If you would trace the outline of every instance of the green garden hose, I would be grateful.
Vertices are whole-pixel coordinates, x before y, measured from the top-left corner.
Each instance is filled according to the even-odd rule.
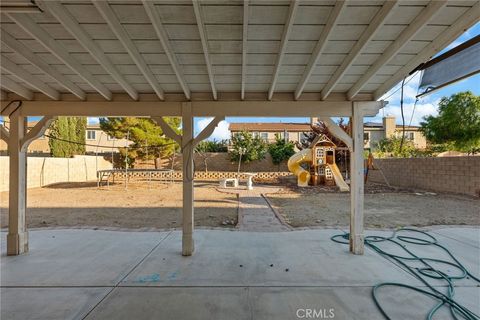
[[[369,236],[365,237],[365,245],[384,257],[392,260],[401,266],[426,286],[429,290],[422,289],[402,283],[386,282],[375,285],[373,288],[372,294],[375,304],[386,319],[391,319],[386,310],[382,306],[379,301],[377,292],[379,288],[389,286],[405,288],[415,291],[438,300],[438,302],[430,311],[425,318],[431,320],[435,314],[441,307],[445,306],[449,308],[453,319],[479,320],[480,316],[467,308],[454,299],[455,290],[453,281],[468,278],[480,284],[480,278],[469,272],[449,250],[438,242],[436,238],[426,232],[420,230],[409,228],[402,228],[393,232],[391,236],[387,237],[379,236]],[[422,257],[418,256],[408,249],[407,244],[412,245],[434,246],[441,249],[448,254],[452,261]],[[404,251],[404,255],[394,254],[381,249],[378,244],[382,242],[389,242],[394,244]],[[447,294],[438,290],[428,281],[430,279],[444,280],[447,287]],[[330,239],[335,242],[343,244],[349,244],[349,233],[333,235]],[[457,271],[457,274],[451,275],[433,267],[431,263],[447,265]],[[422,268],[409,265],[409,263],[422,263]],[[423,237],[418,237],[412,236],[411,233],[416,233]],[[409,232],[410,235],[402,235],[403,232]]]

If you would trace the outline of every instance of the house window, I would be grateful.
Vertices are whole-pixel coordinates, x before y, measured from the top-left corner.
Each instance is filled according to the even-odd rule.
[[[88,140],[95,140],[96,138],[96,131],[92,130],[87,130],[86,135],[87,135],[86,138]]]
[[[289,141],[289,132],[284,132],[284,139],[287,141]]]
[[[252,132],[253,137],[255,138],[259,137],[259,132]]]
[[[409,140],[413,141],[414,139],[414,132],[406,132],[405,135],[406,139]]]
[[[261,132],[260,134],[260,138],[263,140],[267,141],[268,139],[268,133],[266,132]]]
[[[117,139],[113,136],[107,135],[107,140],[110,141],[116,140]]]
[[[370,139],[370,132],[364,132],[363,137],[364,141],[369,141]]]

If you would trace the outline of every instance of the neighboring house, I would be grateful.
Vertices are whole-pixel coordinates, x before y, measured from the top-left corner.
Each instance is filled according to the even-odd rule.
[[[301,139],[304,134],[312,131],[311,127],[309,123],[231,123],[229,127],[232,136],[236,135],[243,131],[247,131],[252,133],[255,137],[257,136],[261,138],[265,141],[269,143],[275,142],[277,134],[281,138],[295,143]]]
[[[393,136],[400,137],[402,136],[402,132],[403,130],[402,125],[397,125],[396,120],[394,116],[388,116],[384,117],[382,123],[368,122],[364,124],[364,136],[365,148],[375,149],[379,141],[385,138],[389,138]],[[427,141],[425,137],[421,131],[419,126],[411,126],[405,125],[405,139],[413,142],[416,148],[421,149],[425,149],[427,146]]]
[[[118,151],[118,147],[123,147],[132,143],[132,142],[125,139],[117,139],[109,136],[101,130],[99,124],[88,124],[86,130],[86,154],[103,154],[112,152],[117,153]],[[31,142],[28,149],[28,153],[42,155],[50,155],[49,138],[45,136],[41,136],[41,137]],[[0,154],[5,155],[7,152],[7,144],[2,140],[0,140]],[[38,122],[29,122],[28,125],[29,128],[33,127]],[[4,122],[5,127],[8,129],[8,122]],[[49,131],[48,128],[44,135],[49,135]]]
[[[102,130],[98,124],[88,124],[86,131],[86,153],[107,153],[114,152],[118,152],[118,147],[124,147],[133,143],[125,138],[119,139],[109,136]]]
[[[310,123],[231,123],[229,127],[232,136],[243,131],[251,132],[254,136],[258,136],[270,143],[275,142],[275,135],[278,135],[282,138],[286,137],[289,141],[296,142],[300,140],[304,134],[312,131]],[[375,149],[378,142],[386,137],[396,136],[400,137],[402,133],[402,125],[396,125],[396,119],[392,116],[383,117],[382,123],[368,122],[364,124],[364,132],[365,148],[370,148]],[[405,131],[405,138],[412,141],[417,148],[421,149],[425,149],[427,145],[426,139],[418,126],[406,126]],[[317,122],[317,118],[311,118],[311,124]]]

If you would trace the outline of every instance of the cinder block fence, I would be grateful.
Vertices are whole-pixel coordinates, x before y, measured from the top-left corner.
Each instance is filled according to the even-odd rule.
[[[99,156],[76,156],[72,158],[31,157],[28,157],[28,169],[27,188],[40,187],[54,183],[65,182],[73,182],[96,181],[96,170],[112,169],[112,163]],[[9,156],[0,156],[0,191],[8,191],[9,187]]]
[[[389,183],[393,186],[429,190],[439,192],[443,192],[463,194],[479,196],[480,192],[480,156],[471,156],[467,157],[418,158],[375,159],[375,165],[381,169]],[[373,182],[384,183],[384,179],[379,171],[371,170],[369,176],[369,180]]]

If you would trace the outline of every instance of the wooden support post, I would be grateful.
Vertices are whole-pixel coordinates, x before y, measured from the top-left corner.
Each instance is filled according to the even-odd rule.
[[[194,177],[194,164],[193,160],[194,150],[194,136],[193,123],[192,106],[190,102],[184,102],[182,105],[182,129],[183,133],[182,138],[182,149],[183,163],[182,167],[183,173],[183,206],[182,229],[182,255],[189,256],[193,254],[194,250],[193,230],[194,228],[194,187],[193,183]]]
[[[182,255],[187,256],[192,256],[194,249],[193,231],[194,229],[194,163],[193,159],[194,153],[194,149],[197,144],[211,135],[218,124],[225,117],[221,116],[216,117],[194,138],[194,132],[192,106],[192,102],[184,102],[182,105],[182,136],[178,135],[165,121],[162,117],[151,117],[162,129],[164,134],[177,142],[181,145],[182,149],[183,162],[182,166],[183,176],[183,203],[182,226]]]
[[[351,171],[351,186],[350,184],[351,202],[350,231],[350,250],[352,253],[360,255],[364,253],[364,180],[364,164],[363,153],[364,149],[363,138],[363,120],[364,112],[359,104],[355,102],[352,102],[352,131],[353,149],[351,153],[350,163]]]
[[[26,177],[27,167],[26,150],[22,147],[22,143],[25,133],[25,117],[20,115],[19,110],[16,110],[10,117],[9,139],[8,146],[10,163],[9,168],[9,230],[7,236],[7,255],[17,255],[28,252],[28,234],[26,228],[25,214],[26,208]]]

